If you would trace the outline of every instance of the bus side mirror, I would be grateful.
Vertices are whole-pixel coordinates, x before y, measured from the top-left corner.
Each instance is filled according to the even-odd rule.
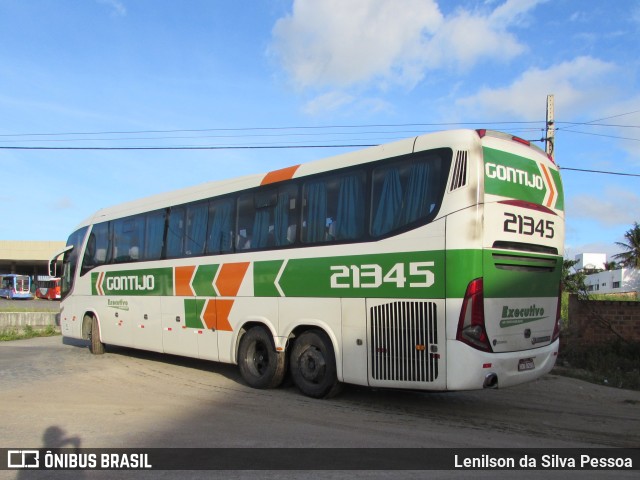
[[[49,261],[48,269],[50,277],[57,277],[56,272],[57,274],[57,261],[59,257],[67,252],[72,250],[75,247],[72,245],[68,245],[63,249],[55,254]]]

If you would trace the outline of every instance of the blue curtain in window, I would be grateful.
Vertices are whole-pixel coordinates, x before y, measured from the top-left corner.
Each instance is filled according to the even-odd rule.
[[[307,204],[306,221],[305,242],[310,243],[325,241],[325,237],[327,216],[327,197],[326,186],[323,181],[308,184],[306,195]]]
[[[399,171],[395,168],[391,168],[386,173],[384,178],[379,200],[375,213],[372,226],[372,236],[381,236],[395,228],[399,221],[399,214],[402,208],[402,188]]]
[[[403,214],[402,217],[402,223],[407,224],[424,217],[429,213],[428,191],[429,173],[429,165],[425,163],[416,163],[411,166],[407,189],[405,193]]]
[[[288,192],[283,192],[278,195],[278,200],[274,214],[274,240],[276,246],[281,246],[289,244],[287,238],[287,234],[289,226],[289,210],[290,196]]]
[[[169,225],[167,235],[167,257],[178,257],[182,255],[182,245],[184,229],[184,208],[173,208],[170,213],[169,220]]]
[[[340,182],[338,201],[338,207],[336,215],[336,228],[335,235],[337,240],[357,239],[363,234],[364,218],[364,198],[362,188],[362,178],[356,175],[351,175],[342,178]]]
[[[230,251],[231,247],[231,224],[232,202],[228,202],[220,203],[214,206],[210,213],[211,230],[208,238],[207,249],[207,253],[220,253]]]
[[[268,246],[269,228],[270,210],[267,206],[266,207],[256,210],[253,225],[251,241],[251,249],[263,248]]]
[[[190,207],[187,214],[188,218],[185,247],[185,255],[201,255],[204,253],[207,225],[207,219],[208,209],[206,204]]]
[[[156,260],[161,258],[163,243],[165,216],[165,212],[155,212],[157,213],[152,213],[147,217],[146,232],[146,244],[144,254],[144,260]]]

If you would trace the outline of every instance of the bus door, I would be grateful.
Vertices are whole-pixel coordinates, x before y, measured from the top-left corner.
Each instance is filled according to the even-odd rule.
[[[149,297],[130,297],[130,306],[131,310],[130,315],[133,329],[132,333],[133,339],[133,344],[135,348],[159,352],[163,352],[161,305],[155,298],[151,300]]]

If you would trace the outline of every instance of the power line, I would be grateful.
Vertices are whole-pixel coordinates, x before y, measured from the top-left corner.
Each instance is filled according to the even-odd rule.
[[[15,146],[0,146],[0,149],[17,150],[72,150],[70,151],[81,150],[105,151],[114,150],[223,150],[246,149],[280,149],[325,148],[334,148],[371,147],[380,145],[378,144],[343,144],[341,145],[270,145],[236,146],[174,146],[162,147],[150,146],[128,147],[37,147]]]
[[[47,150],[88,151],[137,150],[146,150],[150,151],[157,150],[248,150],[279,149],[327,148],[361,148],[378,146],[380,144],[341,144],[339,145],[265,145],[243,146],[185,146],[163,147],[151,147],[147,146],[133,147],[30,147],[8,146],[0,146],[0,149],[21,150]],[[640,174],[574,168],[558,166],[560,170],[623,176],[640,177]]]
[[[602,134],[591,132],[584,132],[575,130],[567,129],[556,129],[556,131],[560,131],[564,132],[575,133],[586,135],[596,136],[609,138],[625,140],[634,141],[640,141],[640,139],[638,138],[625,137],[612,135]]]
[[[84,132],[23,133],[9,134],[0,134],[0,137],[48,136],[85,135],[141,134],[166,133],[191,133],[241,131],[264,131],[297,130],[342,129],[375,128],[416,127],[428,126],[426,127],[441,126],[466,125],[477,125],[536,124],[541,123],[538,121],[505,121],[501,122],[458,122],[424,123],[383,124],[330,125],[312,126],[288,126],[266,127],[248,127],[226,128],[152,130],[122,131]]]
[[[79,136],[192,133],[205,133],[220,132],[220,135],[198,135],[183,137],[168,136],[150,137],[51,139],[30,140],[36,142],[73,142],[102,141],[106,142],[140,140],[161,140],[218,138],[279,137],[295,137],[329,135],[346,135],[356,133],[360,135],[404,134],[402,135],[426,133],[422,131],[364,131],[354,132],[353,130],[367,128],[390,128],[459,126],[486,125],[520,125],[519,131],[543,130],[542,128],[522,127],[524,125],[541,125],[540,121],[511,121],[507,122],[453,122],[431,123],[375,124],[342,125],[296,126],[217,128],[156,130],[84,132],[67,132],[0,134],[0,138],[35,137],[60,137],[74,135]],[[289,140],[288,144],[234,145],[192,145],[170,146],[14,146],[0,145],[0,150],[73,151],[125,151],[228,150],[302,149],[309,148],[363,148],[377,146],[381,143],[365,143],[315,144],[295,144]],[[640,112],[634,111],[584,122],[555,122],[567,125],[597,126],[635,128],[640,128],[634,125],[601,124],[597,122]],[[559,166],[560,170],[635,177],[640,177],[640,174],[564,167]],[[634,141],[640,141],[640,139],[587,132],[558,127],[559,131]],[[302,133],[302,132],[347,128],[350,132]],[[0,140],[0,143],[8,143],[20,140]],[[250,132],[274,132],[272,133],[248,133]],[[235,132],[240,134],[223,134]],[[330,142],[333,140],[320,140]]]
[[[627,173],[596,170],[582,169],[573,168],[565,167],[561,167],[559,164],[558,167],[561,170],[574,171],[590,173],[606,174],[611,175],[625,176],[636,177],[640,177],[640,174]]]
[[[578,122],[554,122],[557,124],[563,124],[577,126],[600,126],[604,127],[627,128],[640,128],[640,125],[632,125],[612,124],[600,123],[596,123],[588,122],[590,123]]]

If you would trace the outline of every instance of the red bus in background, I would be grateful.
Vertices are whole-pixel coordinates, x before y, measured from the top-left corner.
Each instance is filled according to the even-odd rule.
[[[59,300],[61,297],[60,282],[60,278],[56,277],[44,276],[38,276],[36,280],[36,288],[35,293],[36,297],[42,299],[55,300]]]

